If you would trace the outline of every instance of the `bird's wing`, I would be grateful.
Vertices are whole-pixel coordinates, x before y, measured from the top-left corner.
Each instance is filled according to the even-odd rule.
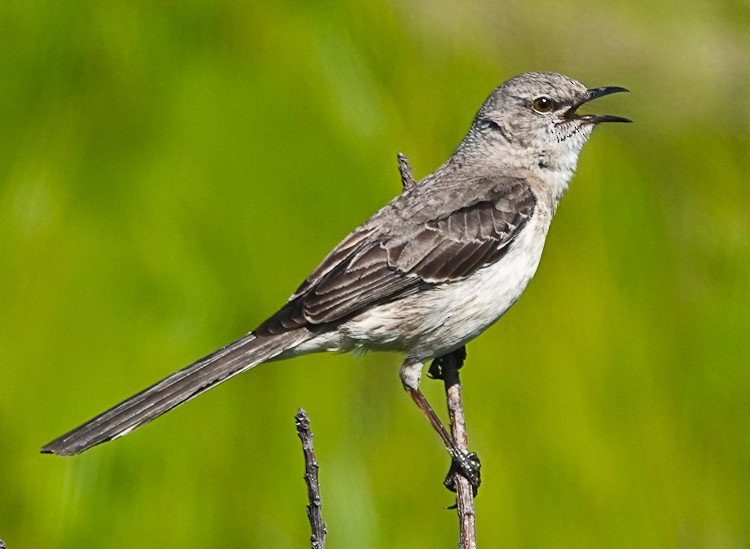
[[[294,328],[339,322],[356,314],[371,305],[390,301],[427,288],[432,285],[464,279],[479,269],[498,261],[506,252],[532,214],[536,203],[535,197],[526,182],[520,179],[495,177],[467,181],[451,190],[403,193],[341,242],[308,277],[284,307],[260,326],[255,333],[281,333]]]

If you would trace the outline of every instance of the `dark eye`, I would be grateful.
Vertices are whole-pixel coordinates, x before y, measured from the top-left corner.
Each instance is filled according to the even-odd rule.
[[[549,113],[554,109],[556,105],[554,101],[548,97],[542,96],[534,99],[532,103],[532,107],[536,112],[541,113]]]

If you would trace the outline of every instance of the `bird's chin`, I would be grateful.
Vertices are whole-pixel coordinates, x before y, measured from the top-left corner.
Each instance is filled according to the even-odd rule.
[[[578,147],[582,147],[591,134],[594,125],[587,122],[581,119],[564,119],[554,124],[552,130],[552,134],[558,143],[567,142],[573,140]]]

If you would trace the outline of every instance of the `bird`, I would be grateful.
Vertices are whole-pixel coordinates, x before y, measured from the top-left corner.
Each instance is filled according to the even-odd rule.
[[[529,72],[509,79],[493,90],[475,116],[468,131],[452,155],[430,175],[415,183],[405,157],[398,155],[404,190],[346,237],[318,265],[281,308],[251,332],[187,366],[43,446],[40,452],[68,456],[123,436],[223,382],[258,365],[318,352],[398,351],[405,356],[399,373],[402,385],[430,421],[462,472],[472,475],[473,457],[457,447],[419,389],[424,364],[465,350],[465,345],[495,323],[520,297],[537,270],[553,215],[573,176],[583,146],[600,123],[631,121],[620,116],[580,114],[577,109],[596,98],[629,90],[616,86],[589,88],[566,76],[551,72]]]

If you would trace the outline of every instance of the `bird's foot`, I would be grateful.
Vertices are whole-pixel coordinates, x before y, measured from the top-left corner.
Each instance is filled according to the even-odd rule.
[[[467,355],[465,346],[433,360],[428,370],[428,376],[432,379],[445,380],[443,370],[446,365],[446,361],[454,361],[454,366],[456,371],[462,367]]]
[[[453,457],[450,469],[444,481],[444,485],[452,492],[456,492],[456,487],[455,474],[459,474],[468,480],[472,487],[473,495],[476,496],[481,482],[481,473],[480,475],[481,464],[477,454],[473,452],[462,452],[460,453],[452,452]]]

